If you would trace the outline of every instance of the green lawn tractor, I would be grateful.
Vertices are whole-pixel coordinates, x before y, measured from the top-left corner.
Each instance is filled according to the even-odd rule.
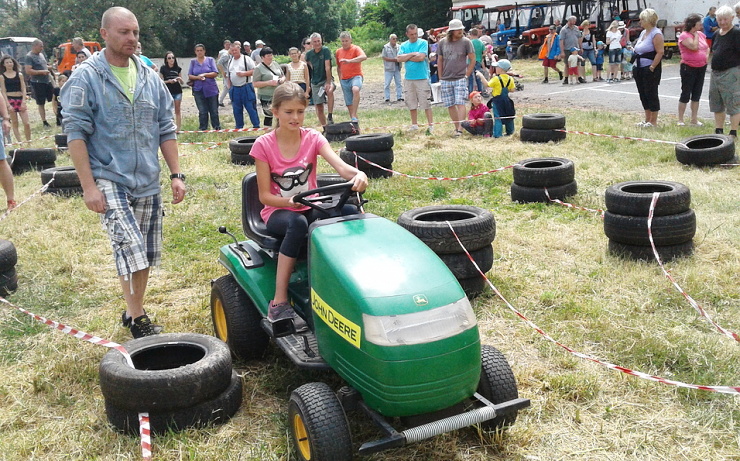
[[[395,223],[369,213],[359,213],[363,200],[351,191],[351,183],[333,184],[298,194],[293,200],[319,210],[326,217],[311,224],[305,255],[300,257],[288,289],[297,317],[273,324],[267,320],[267,306],[274,293],[276,266],[280,239],[270,235],[261,219],[256,177],[252,172],[243,179],[242,223],[248,241],[235,241],[220,248],[219,261],[230,273],[212,282],[211,309],[216,335],[228,344],[233,354],[244,361],[262,357],[271,339],[299,369],[332,370],[347,384],[335,391],[322,382],[304,384],[290,394],[288,423],[299,460],[308,461],[342,461],[352,459],[354,452],[346,412],[354,411],[365,415],[384,432],[384,437],[361,444],[358,454],[369,454],[422,440],[477,423],[490,430],[512,425],[519,410],[529,406],[530,400],[519,398],[515,378],[504,356],[491,346],[481,346],[475,313],[456,279],[436,254],[419,239]],[[349,201],[357,205],[359,214],[339,216],[341,207]]]

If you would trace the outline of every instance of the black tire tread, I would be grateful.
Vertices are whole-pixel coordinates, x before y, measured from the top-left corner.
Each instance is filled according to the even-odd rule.
[[[511,195],[512,201],[524,203],[529,203],[538,202],[549,203],[549,201],[543,187],[529,187],[523,186],[513,183],[511,186]],[[555,199],[562,200],[578,193],[577,182],[575,180],[570,183],[559,186],[546,187],[551,199]]]
[[[16,266],[18,259],[17,250],[12,242],[8,240],[0,239],[0,272],[4,272]]]
[[[496,226],[493,214],[489,211],[478,207],[463,205],[433,205],[409,210],[401,214],[397,220],[398,224],[419,238],[437,254],[458,253],[462,251],[452,232],[445,221],[449,221],[463,245],[470,251],[476,250],[491,244],[495,238],[496,232]]]
[[[457,279],[466,279],[474,277],[480,277],[480,275],[475,267],[466,254],[464,253],[439,254],[440,258],[450,270]],[[493,266],[493,249],[490,244],[476,250],[469,250],[470,255],[484,274],[490,270]]]
[[[615,256],[638,261],[655,261],[655,257],[651,246],[631,245],[620,243],[609,239],[608,248],[608,252]],[[662,262],[669,262],[681,257],[692,256],[694,249],[694,244],[692,240],[684,243],[675,245],[655,246],[657,250]]]
[[[74,166],[62,166],[42,170],[40,173],[42,185],[49,183],[53,179],[52,187],[56,188],[69,187],[77,187],[81,185],[79,177]]]
[[[484,397],[496,405],[519,397],[516,381],[512,370],[503,354],[494,347],[487,345],[481,345],[481,351],[482,369],[480,382],[478,388],[478,392]],[[490,430],[500,429],[514,424],[517,418],[518,412],[512,412],[495,418],[486,422],[482,423],[483,427]]]
[[[211,312],[215,330],[215,321],[213,311],[215,297],[221,296],[227,325],[227,345],[234,356],[242,360],[258,359],[263,357],[269,344],[269,338],[260,325],[262,316],[253,303],[231,274],[227,274],[217,279],[212,286],[211,297]],[[220,336],[216,330],[216,337]]]
[[[259,137],[253,136],[245,136],[241,137],[238,137],[230,140],[228,144],[231,153],[244,155],[250,153],[255,141]]]
[[[656,246],[675,245],[685,243],[692,240],[696,232],[696,215],[692,209],[685,212],[673,215],[653,217],[651,228],[653,239]],[[650,246],[648,233],[647,217],[629,216],[615,214],[608,211],[604,215],[604,230],[607,237],[616,242],[632,245]]]
[[[561,129],[565,128],[566,119],[564,115],[553,113],[538,113],[534,114],[527,114],[522,117],[522,128],[544,130]]]
[[[547,158],[535,158],[523,160],[514,165],[513,172],[513,179],[515,183],[521,186],[534,187],[547,187],[558,186],[568,184],[575,179],[575,167],[573,162],[569,159],[553,157]]]
[[[686,212],[690,209],[691,195],[688,187],[680,183],[668,181],[626,181],[608,187],[605,192],[605,203],[608,211],[615,214],[648,217],[654,191],[661,192],[654,210],[654,216],[664,216]]]
[[[542,143],[553,142],[558,142],[566,139],[566,133],[562,131],[535,129],[525,128],[521,128],[520,133],[520,140],[523,142]]]
[[[394,145],[394,138],[392,133],[370,133],[351,136],[345,140],[346,149],[350,151],[373,152],[390,150]]]
[[[682,140],[680,144],[675,144],[675,152],[677,161],[683,164],[701,166],[708,166],[721,164],[730,161],[735,155],[735,147],[733,139],[729,136],[718,134],[704,134],[690,137]]]

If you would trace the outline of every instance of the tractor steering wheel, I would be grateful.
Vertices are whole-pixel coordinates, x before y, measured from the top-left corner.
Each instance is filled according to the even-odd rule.
[[[293,196],[293,201],[300,204],[307,206],[319,212],[328,218],[341,216],[341,211],[343,207],[352,194],[353,183],[351,181],[345,183],[333,184],[302,192]],[[316,194],[318,196],[309,197]]]

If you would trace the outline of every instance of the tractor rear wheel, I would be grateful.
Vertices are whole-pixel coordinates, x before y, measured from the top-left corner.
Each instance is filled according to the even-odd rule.
[[[221,277],[213,283],[211,294],[211,312],[216,336],[228,345],[231,352],[235,357],[242,360],[259,359],[264,355],[269,343],[269,338],[260,325],[262,316],[250,298],[238,284],[232,275],[228,274]]]
[[[293,391],[290,398],[288,410],[288,423],[298,459],[302,461],[348,461],[352,459],[353,452],[349,425],[340,401],[327,384],[318,382],[313,382],[301,386]]]
[[[480,380],[478,388],[478,393],[494,404],[502,403],[514,399],[518,398],[518,392],[515,377],[506,359],[503,354],[492,346],[483,345],[481,349],[482,369]],[[497,430],[514,424],[518,414],[518,410],[502,415],[481,424],[485,429],[492,430]]]

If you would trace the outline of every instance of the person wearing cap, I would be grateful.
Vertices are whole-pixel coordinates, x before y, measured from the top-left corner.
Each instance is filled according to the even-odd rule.
[[[430,67],[427,61],[429,50],[428,44],[425,40],[418,38],[418,28],[414,23],[406,26],[406,35],[408,40],[401,44],[397,58],[398,63],[404,63],[405,75],[403,87],[406,105],[409,110],[412,124],[410,130],[414,131],[418,130],[418,109],[424,110],[428,123],[427,134],[431,134],[433,127],[433,115],[429,99],[431,95],[431,88],[429,80],[430,72]]]
[[[352,44],[352,38],[350,32],[343,30],[340,34],[341,47],[335,53],[338,75],[344,98],[350,116],[351,122],[358,122],[357,114],[360,98],[360,92],[363,84],[362,63],[367,57],[364,51],[359,46]]]
[[[580,62],[584,61],[583,57],[579,55],[580,48],[576,47],[572,47],[570,51],[570,55],[567,60],[568,66],[568,80],[570,85],[574,85],[578,83]]]
[[[251,57],[255,64],[255,65],[259,65],[262,61],[261,56],[261,48],[263,48],[265,44],[262,40],[257,40],[255,43],[256,48],[253,50],[250,57]]]
[[[599,40],[596,44],[595,57],[595,69],[596,69],[593,73],[593,81],[605,81],[602,77],[603,65],[605,60],[604,56],[605,52],[605,46],[604,42]]]
[[[437,64],[441,82],[440,94],[442,101],[455,125],[453,136],[461,136],[462,132],[460,122],[465,119],[465,99],[468,94],[467,80],[473,71],[475,64],[475,52],[471,41],[464,36],[464,27],[460,19],[454,19],[449,22],[448,36],[438,43]]]
[[[485,104],[483,104],[483,98],[481,92],[477,91],[474,91],[469,94],[469,99],[471,103],[471,107],[468,113],[468,120],[462,121],[461,126],[472,135],[480,136],[491,137],[493,124],[492,115]]]
[[[495,72],[489,82],[479,71],[478,75],[491,89],[492,98],[490,102],[493,118],[493,138],[500,138],[503,134],[503,127],[506,126],[506,136],[512,135],[515,129],[514,124],[515,108],[513,100],[509,97],[509,93],[515,91],[515,85],[514,78],[506,73],[511,70],[511,64],[509,60],[502,59],[493,64]]]
[[[577,18],[574,16],[570,16],[567,21],[567,23],[558,33],[560,44],[560,48],[561,52],[560,57],[565,62],[573,47],[577,47],[582,36],[581,32],[576,24]],[[577,80],[581,83],[585,83],[585,80],[579,76]],[[563,78],[563,84],[568,85],[568,78]]]
[[[226,65],[231,56],[231,46],[232,44],[230,40],[226,39],[223,43],[223,48],[219,52],[216,61],[217,66],[222,78],[222,88],[219,94],[218,100],[218,104],[220,107],[224,107],[224,100],[229,91],[227,83],[228,73]]]
[[[609,71],[607,74],[607,83],[618,83],[621,79],[617,76],[621,75],[620,68],[622,53],[622,47],[621,42],[623,29],[624,29],[623,22],[614,20],[610,25],[606,35],[606,45],[608,46],[609,66]]]
[[[560,81],[563,79],[563,72],[556,67],[561,54],[559,46],[561,45],[557,34],[555,25],[550,25],[549,28],[549,32],[543,41],[543,43],[539,51],[539,59],[542,60],[542,64],[544,71],[544,79],[541,83],[548,83],[548,74],[550,68],[558,72]]]

